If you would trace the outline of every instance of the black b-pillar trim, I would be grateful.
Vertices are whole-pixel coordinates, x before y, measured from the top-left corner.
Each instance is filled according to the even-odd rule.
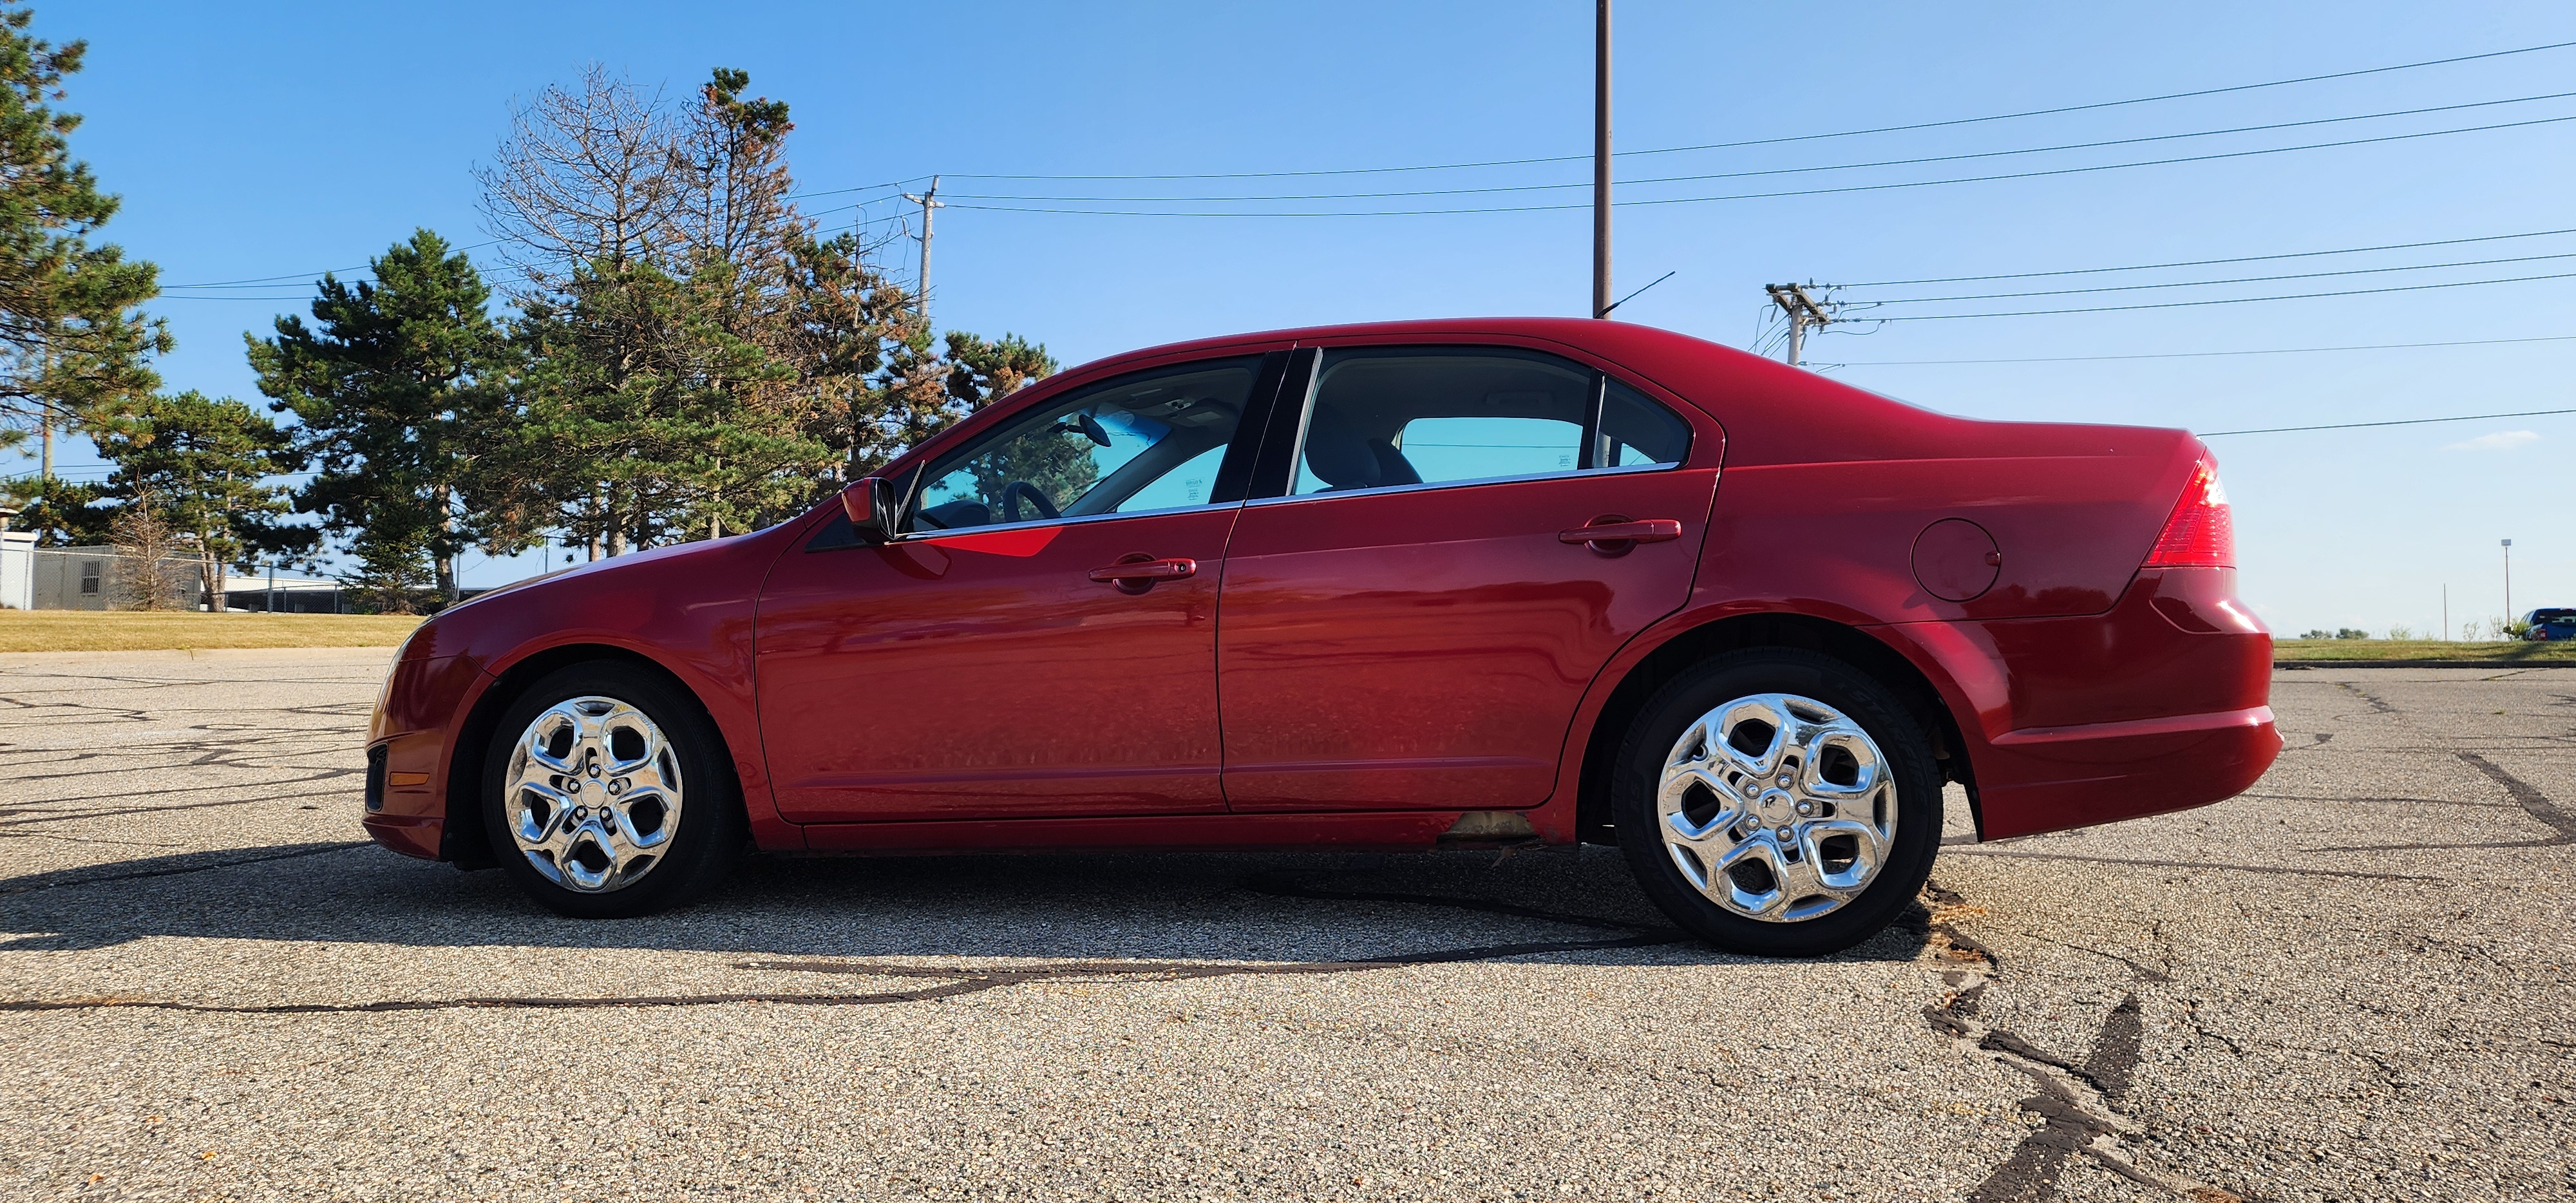
[[[1606,397],[1607,375],[1595,372],[1585,414],[1582,431],[1582,445],[1577,466],[1578,470],[1589,470],[1603,466],[1604,450],[1601,433]]]
[[[1209,504],[1233,504],[1248,497],[1258,453],[1293,352],[1276,349],[1263,355],[1242,415],[1220,463],[1209,497]]]
[[[1314,347],[1300,347],[1290,352],[1283,380],[1270,411],[1251,475],[1248,497],[1254,499],[1283,496],[1289,492],[1295,460],[1322,351]]]

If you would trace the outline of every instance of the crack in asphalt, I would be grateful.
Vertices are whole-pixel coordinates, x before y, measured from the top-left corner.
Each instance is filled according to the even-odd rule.
[[[39,874],[0,883],[0,896],[132,880],[178,876],[272,861],[298,858],[370,847],[373,841],[350,841],[310,844],[271,850],[261,854],[135,871],[100,873],[69,870],[51,874]]]
[[[1679,936],[1639,935],[1605,940],[1517,943],[1385,956],[1363,960],[1232,965],[1201,962],[1076,962],[1003,969],[813,961],[740,962],[731,967],[742,970],[841,974],[870,977],[951,979],[940,986],[851,994],[759,992],[688,995],[576,997],[508,996],[373,1001],[361,1003],[214,1004],[145,998],[107,997],[54,1000],[0,1000],[0,1012],[142,1009],[196,1013],[275,1015],[379,1013],[485,1009],[634,1009],[758,1003],[813,1006],[867,1006],[948,999],[1004,987],[1054,981],[1108,979],[1178,981],[1240,975],[1273,976],[1347,973],[1552,953],[1646,947],[1678,942]]]
[[[2311,850],[2319,852],[2355,852],[2437,850],[2508,849],[2561,846],[2576,843],[2576,816],[2560,808],[2545,794],[2476,752],[2456,751],[2452,754],[2502,787],[2531,818],[2554,832],[2550,836],[2532,839],[2445,843],[2416,842],[2374,845],[2324,847]]]
[[[2376,714],[2396,714],[2400,712],[2393,705],[2349,682],[2336,682],[2336,688],[2353,694],[2368,704]]]
[[[110,808],[48,814],[39,813],[33,817],[15,817],[0,821],[0,829],[34,825],[146,814],[167,813],[312,798],[345,797],[349,793],[344,788],[288,794],[266,794],[257,797],[216,800],[151,806]]]
[[[2273,801],[2344,804],[2374,804],[2403,805],[2411,807],[2434,806],[2487,810],[2500,809],[2500,803],[2397,796],[2356,796],[2250,793],[2235,795],[2242,799]]]
[[[2205,862],[2101,857],[2084,855],[2025,852],[1980,846],[1961,847],[1958,854],[2025,859],[2064,860],[2103,864],[2182,869],[2210,869],[2253,873],[2450,884],[2449,879],[2420,875]],[[2308,851],[2339,851],[2343,849],[2314,849]],[[2393,847],[2420,847],[2414,844]]]
[[[1287,976],[1348,973],[1556,953],[1652,947],[1688,942],[1682,931],[1590,916],[1566,914],[1485,899],[1391,893],[1327,891],[1272,878],[1256,878],[1239,888],[1273,897],[1402,903],[1495,913],[1567,925],[1621,930],[1630,934],[1605,939],[1507,943],[1334,961],[1253,963],[1084,961],[992,968],[818,959],[735,962],[734,970],[942,980],[943,985],[861,993],[760,992],[592,997],[510,996],[381,1000],[353,1003],[223,1004],[128,996],[97,996],[62,999],[0,999],[0,1013],[138,1009],[192,1013],[270,1015],[387,1013],[484,1009],[630,1009],[760,1003],[809,1006],[871,1006],[954,998],[1000,988],[1063,980],[1181,981],[1232,976]],[[0,894],[135,878],[173,875],[365,847],[360,843],[309,846],[287,852],[200,865],[0,888]]]
[[[1273,877],[1258,877],[1240,886],[1243,890],[1275,897],[1333,901],[1363,901],[1429,905],[1538,919],[1563,924],[1630,931],[1642,934],[1668,935],[1677,941],[1685,937],[1676,929],[1609,918],[1571,915],[1487,899],[1398,893],[1324,890]]]
[[[2171,1171],[2148,1167],[2121,1140],[2137,1128],[2117,1111],[2129,1094],[2143,1050],[2143,1007],[2133,990],[2112,1008],[2081,1061],[2055,1055],[2010,1031],[1981,1023],[1978,1017],[1988,987],[2003,976],[2002,960],[1995,950],[1962,934],[1959,925],[1979,913],[1959,892],[1928,882],[1924,895],[1935,905],[1929,929],[1946,958],[1963,966],[1942,974],[1952,994],[1921,1012],[1930,1027],[1972,1054],[1984,1055],[2029,1077],[2039,1090],[2017,1104],[2043,1121],[1967,1196],[1972,1203],[2016,1203],[2054,1198],[2067,1161],[2078,1154],[2130,1181],[2197,1203],[2241,1203],[2243,1196]],[[2170,982],[2169,975],[2112,955],[2131,968],[2141,982]]]

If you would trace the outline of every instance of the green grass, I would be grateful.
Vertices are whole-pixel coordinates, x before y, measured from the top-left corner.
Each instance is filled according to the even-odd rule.
[[[0,611],[0,653],[271,648],[390,647],[399,644],[421,620],[418,616],[257,614],[218,614],[197,612]]]
[[[2540,663],[2576,665],[2576,641],[2533,642],[2509,641],[2451,642],[2427,640],[2343,639],[2275,639],[2275,660],[2287,662],[2340,662],[2394,660],[2443,660],[2506,663]]]

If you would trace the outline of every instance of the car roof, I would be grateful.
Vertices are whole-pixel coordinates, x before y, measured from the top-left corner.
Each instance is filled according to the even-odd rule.
[[[1596,356],[1708,413],[1722,423],[1730,464],[1985,455],[2007,448],[2020,455],[2099,454],[2171,449],[2187,433],[2165,428],[2058,423],[1997,422],[1953,417],[1681,332],[1623,321],[1527,316],[1450,318],[1308,326],[1181,341],[1122,353],[1067,369],[1063,376],[1097,379],[1131,362],[1264,345],[1491,338],[1544,340]]]

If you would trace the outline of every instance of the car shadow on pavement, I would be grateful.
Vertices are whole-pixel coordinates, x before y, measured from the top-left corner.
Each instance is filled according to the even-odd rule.
[[[1200,852],[856,858],[752,857],[706,900],[671,913],[621,921],[566,920],[529,902],[496,870],[470,873],[400,857],[363,842],[322,842],[175,854],[0,879],[0,952],[94,949],[157,937],[425,947],[550,947],[818,957],[1333,962],[1512,958],[1670,964],[1739,962],[1675,930],[1639,891],[1615,848],[1413,854]],[[1929,937],[1929,916],[1916,905],[1881,935],[1836,958],[1913,961]]]

